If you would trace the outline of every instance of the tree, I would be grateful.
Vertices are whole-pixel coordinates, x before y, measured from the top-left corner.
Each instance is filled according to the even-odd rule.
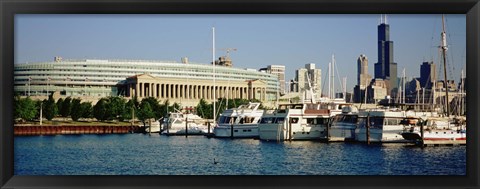
[[[151,107],[151,108],[154,113],[154,117],[156,121],[162,117],[162,108],[157,99],[153,97],[148,97],[143,99],[142,99],[141,103],[146,102],[148,102]]]
[[[62,99],[64,98],[61,98],[57,100],[56,104],[58,111],[59,109],[59,114],[61,115],[62,108],[64,100]]]
[[[108,98],[107,105],[108,109],[107,114],[107,119],[109,120],[114,119],[118,119],[123,122],[123,118],[121,117],[123,114],[125,107],[125,99],[122,97],[115,97],[111,96],[109,97]]]
[[[78,121],[80,117],[81,117],[83,113],[81,108],[80,105],[81,100],[78,98],[76,98],[72,100],[71,105],[71,110],[70,115],[73,121]]]
[[[54,116],[58,114],[58,110],[54,99],[53,98],[53,94],[51,94],[50,96],[49,94],[48,100],[45,100],[43,101],[45,106],[44,105],[43,114],[44,114],[46,119],[50,121],[54,118]]]
[[[211,104],[209,104],[202,98],[198,104],[196,108],[197,112],[198,115],[202,117],[202,118],[211,119],[213,118],[213,105]]]
[[[62,117],[68,117],[70,116],[71,106],[71,99],[72,101],[71,97],[67,97],[63,102],[62,105],[62,109],[61,107],[60,113]]]
[[[155,117],[154,111],[152,110],[151,106],[148,101],[143,101],[143,99],[140,105],[140,109],[137,112],[137,116],[139,120],[141,120],[144,124],[145,126],[145,120],[150,119]]]
[[[130,99],[125,105],[125,107],[121,117],[125,120],[126,119],[132,119],[132,112],[136,110],[135,104],[133,100],[134,99]]]
[[[90,118],[92,117],[92,113],[93,111],[91,102],[82,102],[80,105],[81,111],[82,109],[82,113],[81,117],[86,118]]]
[[[33,120],[36,116],[38,112],[37,107],[35,101],[34,101],[29,97],[22,99],[18,96],[15,96],[14,101],[14,118],[17,119],[19,118],[23,120],[29,121]]]
[[[105,121],[107,117],[107,99],[105,98],[101,98],[95,105],[93,108],[93,115],[97,120],[101,121]]]

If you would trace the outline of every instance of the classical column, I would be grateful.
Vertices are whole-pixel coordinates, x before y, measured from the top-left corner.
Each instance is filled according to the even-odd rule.
[[[166,84],[161,84],[162,86],[162,90],[161,95],[164,100],[166,97]]]

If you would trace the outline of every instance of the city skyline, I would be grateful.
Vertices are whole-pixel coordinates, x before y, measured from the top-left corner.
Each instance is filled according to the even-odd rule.
[[[326,79],[328,72],[328,64],[331,60],[331,55],[335,54],[339,77],[347,77],[347,91],[351,92],[357,81],[356,70],[357,58],[364,53],[369,59],[368,74],[374,75],[373,64],[377,62],[377,27],[380,22],[380,15],[371,15],[61,15],[18,15],[15,19],[15,63],[52,61],[54,56],[60,56],[66,59],[131,59],[154,60],[173,60],[179,62],[182,57],[188,57],[191,62],[208,64],[212,61],[211,46],[211,27],[215,26],[216,34],[217,58],[227,53],[218,49],[235,48],[239,50],[230,53],[234,67],[259,69],[271,65],[286,65],[285,80],[293,79],[296,70],[309,63],[313,63],[322,70],[322,80]],[[437,47],[440,43],[441,15],[395,15],[388,15],[388,23],[390,27],[390,40],[394,42],[394,53],[393,61],[398,64],[398,77],[406,69],[407,77],[420,77],[420,65],[426,61],[434,61],[438,69],[442,68]],[[446,15],[448,50],[449,80],[459,81],[460,71],[465,66],[466,32],[465,15]],[[336,92],[341,92],[337,77],[336,79]]]

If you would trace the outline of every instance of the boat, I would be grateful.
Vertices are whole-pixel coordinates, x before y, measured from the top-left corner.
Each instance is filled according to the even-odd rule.
[[[342,113],[334,116],[329,127],[328,134],[329,134],[328,141],[355,141],[355,130],[357,126],[358,118],[358,113],[359,113],[357,108],[353,106],[346,106],[342,108]]]
[[[208,121],[202,118],[197,115],[190,113],[183,113],[179,112],[173,113],[172,111],[164,120],[162,126],[163,131],[159,134],[166,135],[202,135],[210,133],[211,131],[207,125]]]
[[[144,125],[140,125],[141,127],[145,126],[145,133],[157,133],[161,132],[161,125],[159,120],[150,120]]]
[[[258,130],[258,124],[263,114],[264,110],[258,109],[261,103],[250,103],[248,104],[239,106],[238,108],[234,108],[225,110],[220,116],[217,125],[214,127],[213,132],[215,137],[222,138],[230,137],[235,138],[258,138],[259,135]],[[233,127],[233,132],[231,131]]]
[[[383,109],[372,109],[359,112],[358,123],[357,127],[355,130],[355,135],[356,141],[361,142],[373,142],[390,143],[394,143],[398,142],[402,143],[409,142],[403,138],[402,133],[405,127],[401,122],[406,118],[407,112],[397,109],[393,109],[385,108]]]
[[[408,126],[402,134],[403,137],[407,140],[418,143],[419,142],[430,143],[437,143],[437,141],[461,141],[466,142],[466,125],[461,123],[455,122],[451,122],[449,118],[429,118],[424,121],[420,120],[422,119],[408,118],[403,122]]]
[[[312,103],[290,104],[281,104],[275,111],[266,111],[263,115],[261,120],[258,125],[259,131],[259,138],[262,140],[272,140],[276,141],[293,140],[327,140],[327,128],[330,118],[335,115],[341,113],[342,103],[337,103],[333,101],[329,103]]]

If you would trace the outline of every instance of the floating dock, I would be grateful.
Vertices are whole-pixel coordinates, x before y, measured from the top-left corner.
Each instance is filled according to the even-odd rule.
[[[432,146],[451,146],[466,145],[466,140],[423,140],[425,141],[420,141],[416,144],[423,147]]]

